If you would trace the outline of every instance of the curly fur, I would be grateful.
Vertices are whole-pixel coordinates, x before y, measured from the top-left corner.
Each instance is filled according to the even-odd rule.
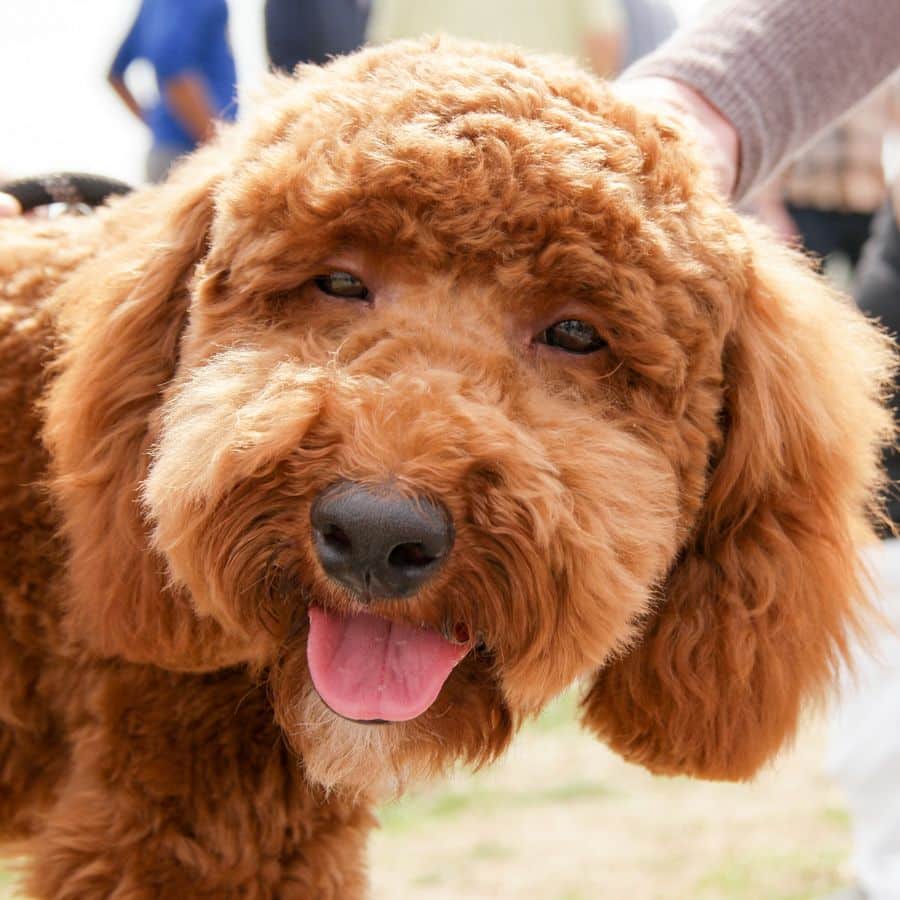
[[[0,616],[0,828],[7,841],[29,841],[29,889],[36,898],[353,898],[364,894],[364,845],[374,797],[461,761],[479,766],[503,751],[519,724],[576,679],[589,678],[583,722],[620,753],[658,772],[746,779],[792,736],[802,704],[821,695],[866,615],[857,550],[869,538],[881,483],[878,452],[892,430],[881,396],[892,365],[889,342],[793,254],[720,201],[680,127],[619,101],[612,89],[562,62],[484,46],[429,40],[377,48],[271,83],[258,112],[182,165],[167,184],[116,202],[89,221],[3,225],[0,384]],[[454,670],[433,707],[411,722],[367,726],[334,716],[312,687],[305,652],[309,603],[347,611],[357,602],[323,574],[312,550],[308,509],[320,491],[342,478],[439,498],[453,517],[457,544],[442,572],[411,599],[382,601],[381,615],[438,629],[460,620],[485,641]],[[590,320],[609,343],[601,352],[579,357],[533,342],[533,336],[566,317]],[[324,264],[350,267],[376,289],[371,306],[319,297],[309,284]]]

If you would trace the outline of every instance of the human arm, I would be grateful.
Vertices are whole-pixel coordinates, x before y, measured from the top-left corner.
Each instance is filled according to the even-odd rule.
[[[807,0],[732,0],[679,31],[666,44],[625,72],[619,84],[628,96],[662,103],[683,113],[694,127],[702,146],[712,153],[722,189],[739,201],[820,131],[859,101],[900,65],[900,4],[893,0],[836,0],[811,7]]]
[[[210,46],[223,39],[228,14],[223,0],[197,0],[192,4],[182,6],[179,14],[169,19],[164,30],[156,35],[149,51],[165,105],[187,134],[198,143],[203,143],[214,135],[219,112],[214,97],[215,90],[207,80],[211,76],[207,68]]]
[[[118,49],[107,74],[107,80],[129,111],[142,122],[144,118],[143,111],[125,82],[125,73],[129,66],[138,56],[138,34],[140,15],[139,15]]]
[[[140,105],[128,87],[123,77],[110,71],[108,75],[108,82],[125,105],[134,116],[140,121],[144,121],[144,115]]]
[[[166,80],[163,90],[169,107],[187,132],[200,144],[213,137],[215,130],[216,115],[202,80],[188,72]]]

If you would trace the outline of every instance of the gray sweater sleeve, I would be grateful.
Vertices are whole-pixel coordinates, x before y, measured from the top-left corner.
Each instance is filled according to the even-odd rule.
[[[683,82],[698,90],[732,122],[740,137],[741,157],[735,200],[740,200],[833,121],[846,112],[900,66],[900,0],[730,0],[677,33],[659,49],[630,68],[622,77],[663,76]]]

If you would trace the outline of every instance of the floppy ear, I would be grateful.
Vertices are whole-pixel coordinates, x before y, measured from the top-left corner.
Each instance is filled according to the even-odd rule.
[[[858,547],[873,537],[871,525],[881,483],[880,450],[894,430],[882,400],[893,366],[890,342],[810,270],[805,260],[748,227],[754,245],[747,282],[724,353],[723,448],[712,466],[705,502],[694,531],[662,587],[659,605],[638,642],[600,672],[584,701],[584,723],[626,758],[657,772],[720,779],[749,778],[794,733],[802,703],[821,696],[867,613]]]
[[[183,668],[202,668],[213,664],[222,647],[217,625],[195,618],[187,598],[167,588],[163,563],[151,550],[139,503],[139,486],[146,473],[156,414],[165,384],[173,377],[188,304],[188,282],[205,249],[212,212],[212,191],[228,163],[223,147],[217,144],[199,152],[179,168],[171,182],[126,199],[111,215],[97,257],[63,287],[56,298],[62,347],[53,382],[45,401],[46,423],[44,439],[51,456],[51,488],[61,513],[61,530],[67,544],[69,581],[65,596],[67,622],[73,639],[98,653]]]

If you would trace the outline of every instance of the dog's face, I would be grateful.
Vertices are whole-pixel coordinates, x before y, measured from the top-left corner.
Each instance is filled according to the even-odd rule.
[[[710,191],[674,130],[642,118],[601,85],[564,67],[482,48],[414,44],[367,52],[276,87],[263,115],[207,157],[220,160],[205,190],[204,237],[179,250],[187,277],[177,289],[177,359],[140,437],[141,527],[170,597],[179,597],[204,626],[211,649],[198,667],[244,661],[268,672],[277,718],[314,780],[363,791],[439,770],[457,759],[479,764],[503,749],[517,724],[582,675],[614,670],[669,602],[666,593],[710,515],[704,504],[739,426],[727,404],[729,356],[752,268],[752,249],[741,225]],[[607,701],[599,681],[588,707],[590,724],[625,750],[637,743],[604,722]],[[672,638],[654,656],[659,691],[679,666],[691,666]],[[741,499],[712,516],[750,517],[753,505]],[[868,488],[856,486],[846,514],[861,517]],[[873,411],[866,447],[883,423]],[[628,701],[628,688],[616,690],[614,705]],[[729,479],[757,478],[751,466]],[[730,562],[715,562],[725,583]],[[635,689],[635,709],[648,708]]]

